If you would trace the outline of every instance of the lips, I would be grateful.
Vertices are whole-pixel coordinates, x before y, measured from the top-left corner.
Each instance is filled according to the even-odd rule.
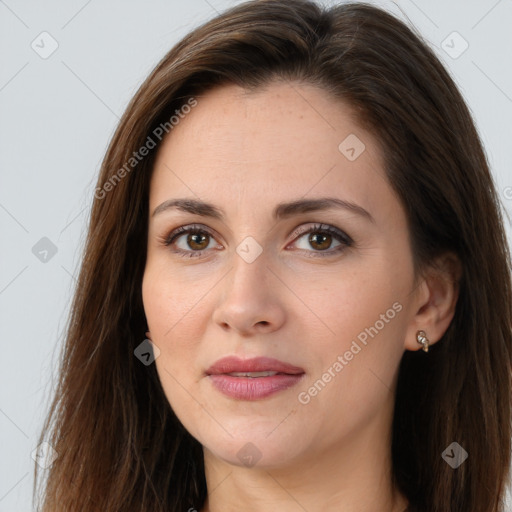
[[[279,392],[283,392],[297,385],[305,376],[304,369],[273,358],[261,357],[243,360],[234,356],[229,356],[219,360],[206,371],[206,377],[215,389],[231,399],[247,401],[262,400],[270,397]]]
[[[269,372],[276,372],[277,374],[298,375],[305,373],[303,369],[276,359],[267,357],[260,357],[244,360],[234,356],[228,356],[217,361],[205,371],[207,375],[215,375],[237,373],[248,374],[246,373]],[[262,376],[254,375],[255,378],[265,378]]]

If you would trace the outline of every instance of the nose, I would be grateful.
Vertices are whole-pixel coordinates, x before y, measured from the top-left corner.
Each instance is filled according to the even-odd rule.
[[[242,335],[247,335],[265,332],[271,332],[281,327],[286,318],[284,303],[286,290],[282,283],[276,275],[276,271],[271,266],[269,255],[263,250],[256,258],[247,257],[243,251],[234,253],[231,267],[218,286],[218,299],[213,315],[213,320],[225,330],[233,330]]]

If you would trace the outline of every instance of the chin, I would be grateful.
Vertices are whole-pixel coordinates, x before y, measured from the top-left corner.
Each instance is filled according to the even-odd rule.
[[[301,454],[305,448],[302,443],[304,439],[303,432],[297,432],[295,436],[285,430],[279,431],[282,426],[276,428],[276,423],[270,428],[262,430],[255,430],[253,421],[245,427],[239,424],[237,433],[232,436],[223,431],[223,435],[213,438],[210,432],[198,439],[205,448],[212,453],[215,458],[221,459],[229,464],[243,467],[274,468],[290,462]],[[266,427],[269,422],[263,422]]]

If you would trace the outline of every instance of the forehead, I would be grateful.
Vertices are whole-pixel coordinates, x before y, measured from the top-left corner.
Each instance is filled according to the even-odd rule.
[[[275,203],[306,197],[340,196],[369,206],[379,198],[381,203],[395,200],[387,182],[377,141],[357,124],[353,110],[346,104],[328,95],[325,91],[310,85],[277,82],[251,92],[234,85],[218,87],[197,98],[197,105],[182,117],[162,143],[155,162],[151,186],[150,209],[172,197],[196,196],[217,204],[257,207],[271,209]]]

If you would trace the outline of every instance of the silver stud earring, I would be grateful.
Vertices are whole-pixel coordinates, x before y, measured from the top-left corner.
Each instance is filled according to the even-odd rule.
[[[417,340],[418,343],[422,345],[422,348],[424,352],[428,352],[429,342],[428,338],[426,334],[423,330],[419,330],[416,334]]]

